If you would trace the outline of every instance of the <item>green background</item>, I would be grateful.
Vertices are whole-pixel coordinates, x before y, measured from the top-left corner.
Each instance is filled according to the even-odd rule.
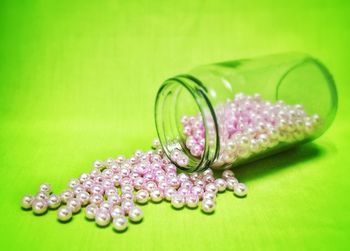
[[[30,0],[26,1],[0,0],[0,216],[0,250],[7,250],[216,250],[344,250],[349,247],[350,226],[349,177],[350,173],[349,88],[350,1],[218,1],[211,0],[203,1],[114,1],[72,0],[48,1]],[[238,199],[228,192],[219,196],[216,213],[208,217],[197,210],[173,210],[168,203],[152,204],[143,207],[145,214],[142,224],[130,226],[126,233],[116,234],[111,227],[100,229],[79,214],[68,225],[56,222],[56,213],[51,211],[41,218],[19,208],[20,197],[26,193],[34,193],[41,182],[49,181],[57,192],[65,187],[68,180],[90,169],[93,160],[121,154],[129,155],[136,149],[148,150],[151,140],[156,136],[153,118],[153,107],[156,91],[164,79],[202,64],[285,51],[304,51],[322,60],[334,75],[339,93],[339,109],[335,122],[327,133],[313,143],[277,156],[236,169],[237,176],[249,186],[250,192],[246,199]]]

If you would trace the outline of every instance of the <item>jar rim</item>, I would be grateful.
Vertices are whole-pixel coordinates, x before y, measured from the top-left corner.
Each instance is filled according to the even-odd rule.
[[[188,74],[182,74],[165,80],[158,91],[156,98],[154,114],[157,133],[164,152],[167,156],[179,169],[190,172],[203,170],[209,168],[216,158],[218,157],[220,145],[217,120],[213,107],[207,96],[207,90],[200,80]],[[200,158],[192,156],[181,139],[179,135],[178,127],[174,125],[168,125],[165,123],[171,123],[175,124],[178,122],[176,116],[176,104],[179,92],[179,90],[184,90],[190,94],[197,106],[199,112],[202,117],[205,131],[205,142],[204,151]],[[171,151],[175,148],[185,153],[190,159],[189,165],[185,167],[179,165],[171,160]],[[208,125],[208,121],[212,121],[214,125],[214,137],[215,142],[212,146],[208,144],[209,134]],[[171,134],[174,138],[170,140],[178,140],[178,142],[169,144],[168,134]],[[175,102],[175,106],[167,107],[170,104],[174,105]]]

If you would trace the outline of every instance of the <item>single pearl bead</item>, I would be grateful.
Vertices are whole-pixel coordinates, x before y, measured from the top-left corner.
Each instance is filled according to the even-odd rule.
[[[85,206],[86,205],[89,203],[90,197],[89,193],[85,191],[83,191],[79,193],[76,196],[76,198],[80,201],[81,205]]]
[[[215,184],[219,192],[224,192],[226,189],[226,185],[227,187],[226,181],[223,179],[219,178],[215,180]]]
[[[214,175],[214,174],[212,170],[213,169],[206,169],[203,173],[203,175]]]
[[[234,177],[234,174],[232,170],[224,170],[222,174],[222,178],[226,180],[226,179],[230,177]]]
[[[57,212],[57,217],[59,221],[65,222],[69,221],[72,217],[72,210],[66,206],[63,206],[59,208]]]
[[[145,186],[145,189],[150,192],[157,188],[157,187],[156,183],[152,181],[148,181]]]
[[[112,194],[106,197],[108,197],[108,202],[109,202],[113,205],[120,205],[121,203],[121,197],[117,194]]]
[[[110,188],[106,190],[105,191],[105,195],[108,197],[112,195],[118,194],[118,190],[117,189],[113,187],[114,188]]]
[[[62,192],[60,196],[63,203],[67,203],[68,200],[74,197],[74,194],[72,190],[66,190]]]
[[[101,185],[97,184],[93,184],[95,185],[92,185],[91,189],[91,193],[94,194],[103,194],[104,191]]]
[[[115,206],[111,209],[110,213],[112,218],[116,218],[118,216],[124,216],[124,212],[122,208],[119,206]]]
[[[61,200],[59,196],[52,194],[51,196],[50,194],[48,201],[47,200],[49,208],[54,209],[58,208],[61,204]]]
[[[105,165],[109,167],[113,165],[115,163],[114,159],[110,157],[111,158],[109,158],[105,161]]]
[[[133,186],[128,184],[128,185],[121,186],[123,187],[121,189],[123,193],[129,192],[133,192],[134,190]]]
[[[163,193],[158,189],[156,189],[150,192],[150,197],[153,202],[158,202],[162,201],[163,197]]]
[[[76,195],[84,191],[86,191],[84,186],[80,185],[74,188],[74,194]]]
[[[49,197],[48,194],[47,194],[44,192],[38,192],[36,196],[35,197],[35,198],[45,200],[45,201],[48,200]]]
[[[247,190],[248,190],[245,184],[241,183],[237,183],[234,187],[234,194],[239,197],[243,197],[247,195]]]
[[[71,179],[68,184],[68,186],[72,189],[73,189],[80,185],[80,181],[77,179]]]
[[[21,203],[21,207],[24,209],[28,209],[32,208],[32,203],[34,199],[34,197],[30,195],[26,195],[22,198]]]
[[[95,162],[94,160],[93,167],[93,168],[100,169],[101,169],[105,166],[104,165],[103,161],[97,160]]]
[[[46,201],[42,199],[37,198],[32,201],[32,209],[35,214],[39,215],[45,213],[47,211],[48,205]]]
[[[202,188],[203,187],[201,187],[197,185],[193,186],[191,189],[191,193],[197,195],[200,199],[203,195],[203,191],[204,192]]]
[[[114,218],[113,222],[113,226],[116,231],[125,231],[123,230],[127,229],[128,225],[128,221],[127,221],[126,217],[121,215],[122,216],[118,216]]]
[[[69,199],[67,202],[67,207],[71,209],[73,213],[77,213],[79,212],[81,208],[81,204],[79,200],[75,198],[71,198],[73,199]]]
[[[205,187],[205,191],[210,191],[216,193],[218,192],[218,189],[216,185],[214,184],[216,183],[208,183]]]
[[[129,200],[134,201],[134,194],[131,192],[126,192],[121,195],[122,200]]]
[[[198,205],[199,199],[197,195],[193,194],[188,194],[186,197],[186,203],[187,207],[192,208],[196,208]]]
[[[107,226],[110,223],[111,217],[108,211],[102,210],[98,210],[95,216],[95,220],[97,225],[103,227]]]
[[[134,208],[130,209],[129,214],[129,219],[133,222],[140,222],[143,218],[143,211],[138,207],[132,207]]]
[[[90,196],[90,202],[91,204],[95,204],[98,205],[102,203],[104,199],[103,199],[102,195],[96,194],[94,194]]]
[[[215,200],[216,198],[216,193],[215,193],[211,191],[206,191],[205,193],[204,191],[203,197],[202,195],[203,200],[209,199],[210,200]]]
[[[171,204],[174,208],[178,209],[183,208],[185,203],[185,199],[183,195],[179,194],[175,194],[172,198],[171,200]]]
[[[133,201],[127,200],[126,200],[122,202],[121,206],[123,210],[125,213],[126,214],[128,214],[130,209],[133,207],[134,207],[134,205]]]
[[[140,204],[144,204],[148,202],[149,198],[149,194],[147,190],[142,189],[138,191],[135,196],[136,200],[136,202]]]
[[[234,190],[234,186],[239,183],[237,179],[238,178],[233,177],[229,177],[231,178],[226,179],[227,189],[230,190]]]
[[[202,206],[201,208],[204,213],[210,213],[214,212],[215,208],[215,204],[214,200],[206,199],[202,201]]]
[[[203,176],[203,181],[206,183],[211,183],[215,181],[215,180],[214,176],[210,174],[207,174]]]
[[[83,183],[90,179],[90,175],[87,173],[82,173],[79,178],[80,182]]]
[[[52,192],[52,188],[50,184],[46,183],[44,183],[40,185],[39,188],[39,192],[44,192],[42,193],[50,194]]]
[[[95,218],[96,213],[98,209],[98,208],[95,204],[92,204],[88,205],[85,209],[85,217],[90,220],[96,219]]]
[[[171,201],[171,200],[174,195],[175,193],[176,195],[176,189],[172,187],[167,187],[169,188],[165,188],[164,192],[164,196],[167,201]]]
[[[101,203],[99,207],[101,208],[99,209],[105,209],[106,211],[110,211],[112,209],[113,205],[113,204],[108,201],[105,201]]]

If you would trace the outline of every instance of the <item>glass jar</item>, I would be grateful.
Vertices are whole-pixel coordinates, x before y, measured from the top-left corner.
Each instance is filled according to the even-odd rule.
[[[337,93],[334,81],[331,75],[324,65],[314,58],[301,53],[286,53],[249,59],[243,59],[200,66],[184,74],[168,79],[163,83],[158,92],[155,105],[155,119],[158,136],[163,149],[166,154],[178,168],[192,172],[202,170],[209,167],[220,169],[228,168],[262,158],[315,139],[325,132],[334,119],[337,108]]]

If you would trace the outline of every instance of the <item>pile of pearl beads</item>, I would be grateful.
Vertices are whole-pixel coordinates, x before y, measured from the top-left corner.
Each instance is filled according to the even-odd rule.
[[[313,134],[319,127],[321,123],[320,116],[316,114],[312,115],[307,115],[302,105],[290,105],[286,104],[282,101],[278,101],[274,104],[268,101],[263,100],[259,94],[256,94],[251,96],[237,93],[233,100],[229,100],[215,107],[216,120],[218,126],[217,130],[220,138],[220,151],[219,156],[212,165],[212,168],[218,168],[225,165],[234,163],[264,152],[273,148],[277,148],[281,145],[287,143],[294,143],[303,140]],[[214,121],[206,121],[206,126],[205,128],[201,114],[194,116],[188,116],[184,115],[181,119],[186,147],[193,157],[200,158],[204,153],[205,143],[213,147],[216,143],[216,131]],[[180,166],[186,167],[189,162],[189,157],[176,148],[171,153],[171,160]],[[206,142],[206,134],[208,137],[208,142]]]
[[[46,183],[40,185],[36,196],[27,195],[22,198],[20,206],[24,209],[32,209],[36,215],[44,214],[48,208],[57,209],[57,217],[60,222],[69,222],[74,215],[80,212],[83,206],[86,219],[96,222],[96,226],[107,227],[111,222],[114,229],[118,232],[128,229],[128,220],[133,223],[141,222],[144,216],[142,209],[138,205],[144,205],[148,203],[159,203],[163,201],[169,201],[172,207],[176,209],[181,209],[185,207],[193,209],[200,205],[203,212],[208,214],[215,211],[217,194],[229,190],[233,190],[234,194],[241,197],[245,195],[247,190],[244,184],[238,182],[231,170],[225,170],[220,178],[215,179],[213,171],[208,169],[200,173],[195,172],[191,174],[178,173],[176,168],[159,147],[159,140],[154,140],[153,145],[154,149],[146,152],[136,151],[134,155],[127,159],[121,155],[115,159],[109,158],[105,161],[96,160],[93,164],[93,168],[90,173],[83,173],[76,179],[71,179],[68,183],[67,188],[58,195],[52,194],[52,186]]]

